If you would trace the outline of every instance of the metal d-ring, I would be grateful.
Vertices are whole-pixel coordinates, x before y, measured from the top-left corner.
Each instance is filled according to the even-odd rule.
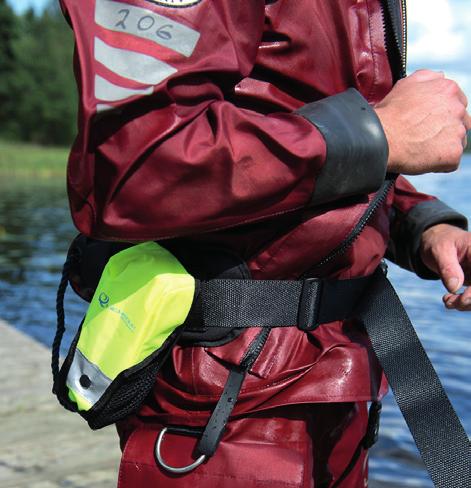
[[[195,469],[203,463],[206,459],[206,455],[201,455],[196,461],[191,464],[187,466],[181,467],[173,467],[166,464],[163,459],[161,455],[161,447],[164,437],[168,430],[168,427],[163,428],[158,437],[155,447],[155,452],[156,458],[161,467],[170,472],[174,474],[184,474],[189,472]]]

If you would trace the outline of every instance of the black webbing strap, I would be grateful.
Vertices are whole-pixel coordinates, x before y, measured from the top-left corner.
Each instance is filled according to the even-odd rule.
[[[259,280],[212,280],[200,283],[199,301],[200,313],[190,315],[186,324],[188,328],[217,327],[279,327],[298,325],[301,330],[314,330],[319,324],[345,319],[352,316],[352,312],[369,281],[369,277],[335,281],[311,279],[297,281]]]
[[[231,366],[229,372],[223,392],[205,428],[196,448],[197,456],[204,455],[210,457],[214,454],[224,433],[227,423],[235,405],[242,386],[243,382],[248,371],[256,360],[268,337],[270,329],[263,329],[257,336],[250,345],[241,362],[238,366]]]
[[[428,470],[436,488],[471,488],[471,446],[469,440],[411,323],[398,297],[389,281],[381,270],[377,270],[374,275],[358,308],[358,316],[362,321],[371,341],[372,347],[386,375],[399,407],[408,425],[425,465]]]
[[[382,270],[378,269],[372,276],[350,280],[328,281],[313,279],[294,281],[215,280],[200,283],[199,313],[189,320],[188,327],[279,327],[296,325],[303,330],[314,330],[319,324],[356,317],[361,319],[371,340],[372,346],[384,370],[398,403],[436,488],[471,488],[471,447],[467,436],[431,364],[398,297]],[[218,405],[206,429],[214,428],[214,432],[222,433],[218,426],[226,422],[232,410],[227,408],[227,399],[232,397],[226,392],[239,390],[244,378],[236,371],[230,374],[224,395],[225,400]],[[209,453],[213,449],[206,444],[205,451]]]

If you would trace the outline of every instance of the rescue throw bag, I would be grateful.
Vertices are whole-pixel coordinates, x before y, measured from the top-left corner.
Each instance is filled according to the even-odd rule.
[[[128,248],[112,256],[106,265],[87,312],[60,371],[58,367],[58,358],[63,326],[58,326],[53,354],[54,392],[65,407],[82,415],[94,430],[112,423],[136,410],[152,388],[157,372],[181,333],[183,324],[189,313],[195,296],[196,281],[173,255],[155,242],[146,242]],[[63,313],[63,309],[58,311],[59,323]],[[60,285],[67,286],[67,276]],[[58,299],[59,309],[63,306]]]

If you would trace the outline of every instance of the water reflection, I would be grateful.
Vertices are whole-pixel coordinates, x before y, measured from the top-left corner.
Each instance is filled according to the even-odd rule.
[[[63,181],[54,179],[33,181],[18,179],[0,181],[0,317],[44,343],[50,345],[55,324],[55,291],[68,244],[76,232],[70,220]],[[69,295],[67,300],[70,313],[71,323],[77,323],[84,309],[83,304],[73,296]]]
[[[467,432],[471,434],[471,384],[469,380],[469,374],[471,363],[471,354],[469,347],[471,336],[471,313],[462,313],[446,310],[443,306],[441,299],[444,289],[441,283],[436,281],[423,281],[391,264],[389,275],[414,324],[419,335]],[[412,438],[402,418],[392,395],[388,395],[384,403],[380,440],[373,450],[370,462],[371,477],[376,480],[386,482],[393,482],[400,486],[409,487],[433,488],[433,484],[425,473]],[[410,178],[415,186],[422,191],[436,195],[454,208],[471,217],[470,183],[471,179],[471,158],[468,154],[463,160],[460,170],[456,173],[444,175],[434,174]]]

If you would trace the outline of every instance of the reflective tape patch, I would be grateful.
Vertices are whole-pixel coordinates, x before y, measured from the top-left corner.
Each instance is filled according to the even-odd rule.
[[[132,89],[116,85],[96,74],[95,79],[95,98],[105,101],[111,102],[124,100],[133,96],[142,95],[148,95],[153,93],[153,87],[149,87],[144,89]]]
[[[120,76],[146,85],[156,85],[175,73],[177,70],[166,63],[147,55],[133,51],[110,46],[98,38],[95,38],[95,59],[111,71]]]
[[[95,15],[95,22],[99,25],[107,29],[118,32],[124,32],[145,39],[150,40],[177,52],[187,57],[192,54],[199,39],[200,33],[180,23],[147,9],[112,0],[96,0]]]
[[[114,110],[116,107],[110,105],[104,104],[97,104],[96,109],[97,113],[108,112],[106,111]]]
[[[81,353],[79,349],[76,349],[72,363],[68,374],[66,383],[68,388],[77,393],[88,401],[93,406],[101,397],[112,381],[112,380],[102,373],[98,367],[92,363]]]

